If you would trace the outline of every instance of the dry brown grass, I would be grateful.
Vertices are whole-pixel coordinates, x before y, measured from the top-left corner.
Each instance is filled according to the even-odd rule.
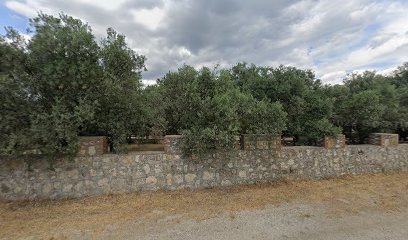
[[[214,217],[222,213],[229,213],[232,219],[235,212],[261,209],[267,206],[295,202],[322,203],[331,207],[333,214],[340,214],[344,212],[356,212],[366,209],[374,209],[392,211],[408,207],[408,173],[395,173],[347,177],[315,181],[296,181],[257,185],[194,191],[185,190],[170,192],[155,192],[122,194],[88,198],[51,201],[0,202],[0,238],[16,238],[24,236],[35,236],[39,238],[44,238],[48,236],[58,236],[58,232],[68,228],[80,231],[92,231],[96,234],[103,230],[104,225],[124,223],[130,221],[140,220],[157,222],[168,216],[180,216],[173,218],[176,222],[186,218],[192,218],[198,220]],[[58,238],[63,238],[60,234]]]
[[[149,144],[145,143],[147,144],[129,144],[128,147],[128,151],[132,152],[133,151],[164,151],[164,145],[162,144]]]

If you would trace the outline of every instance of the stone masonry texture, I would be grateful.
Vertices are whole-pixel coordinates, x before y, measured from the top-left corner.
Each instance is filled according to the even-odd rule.
[[[80,149],[78,155],[81,156],[89,156],[102,155],[108,153],[108,142],[107,137],[103,136],[90,136],[88,137],[80,137]]]
[[[352,145],[341,148],[332,148],[301,146],[266,149],[262,146],[253,150],[235,150],[228,153],[218,153],[208,154],[196,160],[191,160],[180,155],[176,149],[166,152],[135,152],[124,155],[105,154],[98,156],[77,157],[73,161],[63,160],[56,161],[53,170],[49,170],[49,165],[45,159],[33,159],[30,169],[25,161],[18,159],[0,159],[0,199],[7,200],[71,198],[102,195],[112,193],[183,189],[187,188],[194,189],[277,181],[284,179],[316,179],[346,175],[400,171],[408,171],[408,144],[400,144],[395,146],[361,145]]]
[[[373,145],[388,146],[394,145],[398,145],[399,141],[399,136],[398,134],[380,133],[371,133],[369,136],[369,143]]]
[[[326,148],[344,148],[346,145],[346,139],[345,135],[341,134],[334,136],[330,136],[324,137],[323,142],[323,146]]]

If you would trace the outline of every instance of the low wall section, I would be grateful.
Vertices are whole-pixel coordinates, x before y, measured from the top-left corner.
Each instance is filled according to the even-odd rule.
[[[392,146],[358,145],[339,148],[307,147],[270,147],[262,138],[258,146],[269,146],[233,151],[227,154],[209,154],[198,161],[184,158],[179,153],[177,146],[178,137],[173,137],[164,141],[171,145],[163,152],[137,152],[124,155],[107,154],[96,156],[77,157],[74,161],[61,160],[56,162],[53,170],[49,170],[47,161],[40,159],[34,161],[31,167],[32,171],[28,171],[27,163],[22,160],[0,160],[0,199],[15,200],[20,199],[57,198],[93,196],[110,193],[115,193],[157,190],[171,190],[189,188],[194,189],[242,184],[250,184],[258,182],[267,182],[290,178],[314,179],[347,175],[408,170],[408,144],[403,144]]]

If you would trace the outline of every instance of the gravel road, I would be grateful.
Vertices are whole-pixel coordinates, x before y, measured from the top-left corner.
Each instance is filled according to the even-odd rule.
[[[340,239],[377,240],[408,240],[408,173],[395,173],[349,177],[317,181],[297,181],[267,185],[193,191],[160,192],[103,196],[94,198],[47,201],[21,202],[0,202],[0,239],[136,239],[140,240],[167,239],[218,239],[222,240],[249,239],[294,239],[335,240]]]
[[[220,216],[205,220],[188,220],[180,222],[174,222],[171,216],[154,224],[148,224],[141,222],[136,222],[120,226],[111,225],[104,230],[99,237],[103,239],[144,239],[148,240],[161,239],[178,239],[182,240],[193,239],[197,240],[212,239],[226,240],[247,239],[287,239],[342,240],[346,239],[371,240],[384,240],[388,239],[399,240],[406,240],[408,236],[408,209],[385,212],[377,211],[361,212],[352,214],[348,213],[330,215],[330,207],[319,205],[290,204],[278,207],[270,207],[253,212],[243,212]],[[87,238],[85,235],[71,237],[80,239]]]

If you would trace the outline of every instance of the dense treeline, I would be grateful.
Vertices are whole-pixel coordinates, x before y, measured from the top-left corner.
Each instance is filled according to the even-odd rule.
[[[330,120],[335,124],[341,127],[351,143],[365,143],[369,132],[383,132],[398,133],[402,139],[406,139],[408,131],[408,63],[397,68],[393,76],[386,77],[373,72],[367,71],[361,74],[353,74],[344,81],[344,85],[329,86],[325,86],[326,95],[334,100],[335,108]]]
[[[41,14],[36,18],[32,19],[31,23],[34,33],[31,39],[27,42],[12,29],[8,29],[8,34],[0,39],[0,95],[1,99],[0,150],[2,154],[20,155],[28,149],[38,149],[51,159],[58,155],[74,156],[78,149],[79,140],[77,136],[103,134],[109,136],[114,151],[122,151],[127,136],[131,133],[140,131],[143,121],[140,80],[144,65],[145,57],[138,55],[127,46],[124,36],[116,33],[113,29],[107,29],[107,37],[98,44],[89,26],[74,18],[64,15],[57,17]]]
[[[343,132],[352,143],[365,143],[369,132],[395,132],[406,138],[408,123],[408,64],[401,65],[393,76],[386,77],[372,72],[350,75],[342,85],[329,86],[321,84],[312,71],[283,66],[272,68],[239,63],[230,69],[208,68],[195,69],[186,65],[160,79],[152,86],[142,87],[141,74],[145,69],[145,57],[137,54],[126,45],[125,37],[111,29],[107,29],[107,36],[98,43],[95,38],[90,27],[79,20],[62,14],[58,17],[42,14],[31,20],[33,37],[28,41],[11,28],[5,36],[0,36],[0,155],[20,155],[30,149],[38,149],[51,159],[61,155],[74,156],[78,149],[79,136],[94,135],[105,135],[109,137],[112,149],[116,152],[126,151],[126,142],[130,135],[145,136],[172,134],[184,134],[184,149],[187,154],[198,154],[209,149],[228,149],[236,144],[236,136],[248,133],[294,136],[294,144],[318,144],[322,137]]]

